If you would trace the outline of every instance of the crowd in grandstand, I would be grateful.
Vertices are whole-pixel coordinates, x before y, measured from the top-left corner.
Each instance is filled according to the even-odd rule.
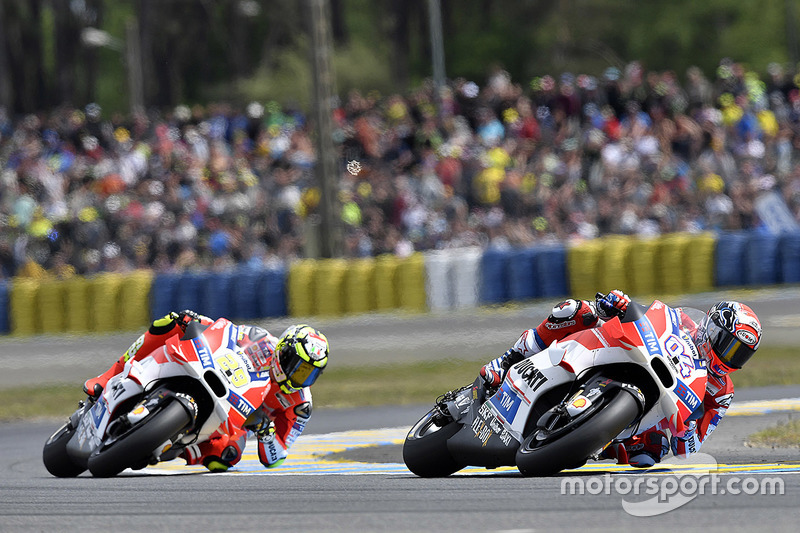
[[[774,63],[763,78],[737,63],[724,59],[712,77],[693,67],[680,80],[676,73],[647,71],[637,62],[604,71],[601,76],[563,74],[541,76],[522,86],[500,68],[490,73],[484,86],[459,78],[437,93],[429,83],[407,95],[348,94],[334,113],[334,140],[340,152],[339,194],[346,257],[358,257],[466,246],[527,246],[541,241],[587,239],[611,233],[653,235],[671,232],[758,228],[762,224],[754,200],[767,191],[777,191],[796,218],[800,213],[800,80]],[[307,255],[320,198],[314,175],[315,149],[305,113],[273,103],[253,103],[240,111],[226,104],[177,108],[168,113],[108,116],[96,105],[13,118],[0,110],[0,277],[87,274],[145,268],[162,272],[276,264]]]

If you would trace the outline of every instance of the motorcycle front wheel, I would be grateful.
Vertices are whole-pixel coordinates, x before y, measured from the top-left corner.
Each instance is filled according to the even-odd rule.
[[[568,431],[558,434],[552,439],[542,438],[541,429],[535,429],[523,442],[516,454],[516,466],[524,476],[548,476],[556,474],[562,470],[583,465],[589,456],[609,443],[613,438],[634,421],[639,414],[639,404],[632,394],[620,389],[614,397],[609,399],[607,403],[576,424]]]
[[[436,408],[434,408],[419,420],[412,428],[406,438],[403,448],[403,461],[411,472],[421,477],[445,477],[465,467],[454,460],[447,447],[447,441],[461,429],[461,425],[453,421],[442,427],[435,424],[433,418]]]
[[[153,451],[160,445],[173,438],[192,422],[192,418],[183,406],[177,401],[172,401],[124,435],[107,445],[102,445],[90,455],[88,462],[89,471],[96,477],[111,477],[134,465],[146,464]]]
[[[49,473],[57,477],[76,477],[86,470],[86,466],[77,463],[68,453],[66,447],[68,443],[75,433],[76,429],[72,425],[71,421],[69,421],[58,429],[47,441],[44,446],[43,453],[43,461],[45,466]]]

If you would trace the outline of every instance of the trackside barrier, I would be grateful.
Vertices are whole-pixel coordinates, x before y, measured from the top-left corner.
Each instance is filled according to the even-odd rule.
[[[482,250],[476,246],[467,248],[440,250],[425,253],[424,259],[425,265],[425,290],[428,308],[435,310],[476,307],[479,303],[479,289],[481,281],[481,270]]]
[[[123,276],[121,280],[119,314],[121,318],[122,328],[128,330],[140,330],[149,326],[151,322],[149,301],[153,279],[153,272],[145,270],[138,270]]]
[[[541,287],[539,286],[537,272],[537,252],[536,248],[514,249],[510,254],[508,268],[508,290],[509,300],[518,301],[530,300],[539,297],[541,293]]]
[[[433,311],[448,309],[453,306],[453,294],[454,290],[451,273],[452,263],[452,253],[448,250],[434,251],[425,254],[426,284],[425,288],[429,308]]]
[[[273,267],[263,271],[258,288],[259,296],[259,308],[261,317],[280,317],[288,315],[286,297],[287,273],[283,267]]]
[[[175,310],[192,309],[203,314],[202,307],[194,307],[175,305],[177,301],[177,289],[180,276],[175,274],[158,274],[153,280],[152,285],[150,302],[151,314],[152,319],[160,318]]]
[[[59,333],[65,331],[66,327],[66,285],[62,282],[58,280],[42,280],[39,287],[38,296],[37,315],[38,313],[37,323],[41,332],[47,334]]]
[[[288,311],[291,316],[307,316],[315,314],[313,298],[314,293],[315,273],[315,266],[316,262],[312,259],[304,259],[292,263],[289,268],[287,283],[287,297]]]
[[[779,244],[780,236],[757,233],[752,233],[748,235],[745,253],[746,262],[745,281],[748,285],[774,284],[779,282],[780,278]]]
[[[688,268],[688,250],[690,241],[688,236],[681,234],[674,234],[659,238],[660,256],[657,272],[660,277],[660,292],[668,294],[679,294],[686,290],[688,280],[686,275]]]
[[[89,295],[90,285],[89,281],[83,277],[73,277],[63,282],[65,286],[65,302],[66,312],[65,325],[67,333],[85,333],[93,330],[92,319],[94,315],[91,308]]]
[[[238,320],[242,319],[246,320],[251,319],[260,318],[261,315],[259,297],[259,286],[262,275],[262,271],[258,269],[246,268],[242,268],[237,270],[231,281],[232,286],[231,315],[218,315]]]
[[[579,243],[570,247],[567,253],[567,272],[569,273],[570,295],[576,298],[585,299],[593,299],[596,292],[601,289],[603,243],[599,240],[592,240]]]
[[[716,237],[711,233],[704,233],[700,234],[689,236],[690,241],[687,253],[686,286],[682,292],[703,292],[712,290],[714,285],[714,260],[716,245]]]
[[[314,310],[313,314],[323,316],[338,316],[343,314],[345,309],[344,292],[344,284],[347,262],[343,259],[321,259],[316,264],[316,281],[313,292]]]
[[[207,305],[205,300],[206,294],[205,287],[213,277],[212,273],[204,272],[191,272],[187,271],[175,276],[168,276],[164,283],[174,284],[174,288],[168,289],[168,293],[173,301],[165,304],[170,308],[164,310],[164,313],[154,314],[153,318],[160,318],[170,311],[192,310],[201,314],[208,315]],[[157,298],[155,293],[157,289],[155,286],[154,291],[153,298]]]
[[[661,293],[661,249],[658,238],[644,238],[640,239],[634,238],[631,245],[629,265],[622,268],[627,268],[629,273],[629,288],[627,292],[631,295],[652,295]]]
[[[8,311],[9,309],[9,285],[8,280],[0,279],[0,334],[8,333],[10,331]]]
[[[601,239],[602,250],[600,254],[600,263],[598,267],[599,274],[598,286],[594,291],[606,292],[621,287],[629,287],[631,283],[631,274],[630,261],[631,251],[634,239],[625,235],[611,235]],[[590,297],[594,296],[593,292]]]
[[[10,325],[12,334],[23,336],[32,335],[38,332],[36,325],[36,315],[37,299],[40,283],[35,280],[17,277],[13,279],[10,291]]]
[[[781,238],[780,245],[781,281],[785,283],[800,283],[800,233],[785,234]]]
[[[510,250],[506,249],[489,248],[484,253],[481,259],[481,280],[480,284],[481,288],[480,293],[482,303],[491,304],[497,304],[509,301],[507,270],[510,259]]]
[[[203,300],[205,304],[205,315],[215,319],[220,317],[235,318],[233,315],[234,309],[233,302],[234,272],[219,272],[210,277],[203,287]]]
[[[456,308],[467,308],[476,307],[479,302],[479,292],[481,273],[480,269],[481,251],[478,247],[458,249],[453,251],[453,262],[451,271],[453,278],[453,306]]]
[[[423,253],[414,253],[407,257],[400,259],[398,263],[397,276],[397,288],[396,286],[398,307],[404,310],[414,312],[422,312],[427,310],[427,305],[425,289],[425,259]]]
[[[109,332],[128,328],[122,323],[119,311],[122,301],[120,296],[122,280],[120,274],[104,273],[90,279],[90,306],[94,312],[93,331],[98,332]]]
[[[392,255],[386,254],[377,257],[375,261],[375,288],[376,310],[391,310],[398,308],[397,288],[397,271],[399,262],[398,258]]]
[[[745,255],[747,244],[747,234],[744,232],[721,232],[718,237],[715,255],[715,285],[719,287],[745,285],[746,276],[745,278],[746,271]]]
[[[570,294],[569,281],[567,274],[567,252],[565,247],[560,244],[548,244],[537,248],[536,263],[536,269],[540,291],[540,296],[548,298],[557,297],[563,297]]]
[[[375,288],[375,260],[372,258],[363,258],[351,260],[345,273],[344,283],[343,287],[344,293],[344,308],[347,313],[356,314],[362,314],[376,309]]]

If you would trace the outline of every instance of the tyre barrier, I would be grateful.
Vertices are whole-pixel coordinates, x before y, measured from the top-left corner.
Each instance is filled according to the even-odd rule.
[[[391,255],[360,259],[297,260],[286,268],[253,269],[243,268],[227,272],[194,272],[155,274],[146,270],[123,274],[107,273],[64,280],[20,278],[0,280],[0,332],[18,335],[100,332],[143,329],[154,319],[176,310],[191,309],[211,317],[226,316],[237,322],[270,317],[334,316],[396,310],[419,312],[473,307],[480,305],[566,297],[593,298],[595,292],[621,288],[635,297],[707,291],[714,288],[800,282],[800,234],[769,235],[762,232],[727,231],[714,234],[675,234],[647,239],[630,236],[611,236],[566,246],[557,243],[526,248],[470,248],[416,253],[404,258]]]

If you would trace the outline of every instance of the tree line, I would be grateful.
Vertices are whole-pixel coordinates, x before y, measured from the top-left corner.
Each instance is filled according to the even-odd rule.
[[[80,106],[92,101],[123,112],[128,106],[123,47],[126,25],[134,20],[140,55],[144,103],[148,108],[214,100],[280,99],[310,92],[303,72],[310,65],[308,0],[0,0],[0,104],[16,115],[67,105]],[[688,66],[697,65],[711,75],[722,57],[731,57],[761,71],[771,62],[797,64],[797,0],[764,0],[756,3],[733,0],[505,0],[440,0],[447,75],[482,81],[491,66],[500,65],[523,83],[538,75],[568,71],[595,74],[635,59],[651,69],[672,69],[682,76]],[[338,89],[401,91],[431,75],[428,0],[329,0]],[[86,40],[86,28],[102,30],[113,40],[100,46]]]

